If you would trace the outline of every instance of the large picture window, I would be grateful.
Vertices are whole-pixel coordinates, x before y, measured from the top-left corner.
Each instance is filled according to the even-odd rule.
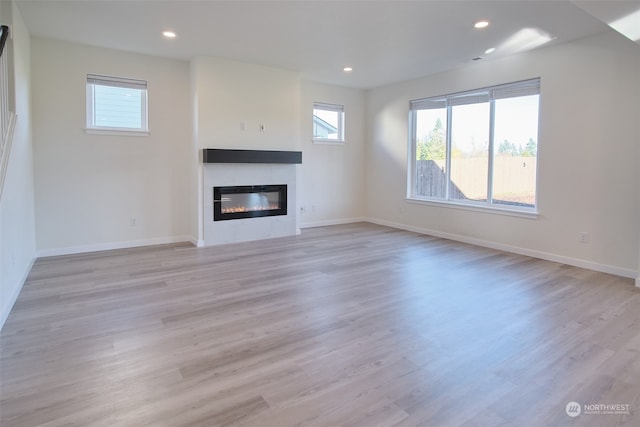
[[[411,101],[410,125],[411,129],[410,172],[408,195],[410,199],[441,202],[464,205],[530,212],[536,212],[536,188],[540,79],[533,79],[470,91]]]

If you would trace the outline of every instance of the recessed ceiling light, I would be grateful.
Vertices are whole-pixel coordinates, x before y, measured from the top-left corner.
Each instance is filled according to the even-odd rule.
[[[495,52],[496,49],[492,47],[493,48],[490,48],[486,49],[484,53],[487,54],[487,55],[492,53]]]
[[[489,21],[484,19],[483,20],[479,20],[474,23],[474,28],[478,29],[482,29],[488,27],[489,25]]]
[[[353,68],[351,67],[344,67],[343,70],[345,72],[349,72],[353,71]]]
[[[176,37],[176,33],[172,31],[163,31],[162,35],[166,38],[167,38],[171,39]]]

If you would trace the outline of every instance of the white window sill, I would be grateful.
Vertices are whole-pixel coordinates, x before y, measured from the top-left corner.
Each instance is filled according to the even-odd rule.
[[[493,206],[474,205],[465,203],[458,203],[450,201],[443,201],[427,199],[423,199],[407,197],[406,201],[410,203],[458,209],[486,213],[496,214],[516,217],[530,219],[538,219],[539,213],[533,210],[524,210],[505,207],[505,208]]]
[[[344,145],[346,141],[342,140],[320,139],[314,138],[313,138],[312,141],[315,144],[337,145]]]
[[[84,128],[86,134],[97,135],[123,136],[145,137],[150,135],[150,131],[140,130],[115,129],[108,129],[88,128]]]

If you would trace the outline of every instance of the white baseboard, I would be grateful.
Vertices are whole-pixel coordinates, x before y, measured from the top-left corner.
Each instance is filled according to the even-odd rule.
[[[193,246],[198,247],[199,240],[195,238],[192,236],[183,236],[185,240],[183,240],[183,241],[191,243]]]
[[[628,278],[635,278],[636,286],[640,286],[640,277],[638,277],[638,271],[621,267],[597,263],[591,261],[525,248],[479,239],[457,234],[449,233],[383,220],[368,218],[365,221],[376,224],[432,236],[461,242],[531,257],[578,267]]]
[[[38,258],[43,257],[66,255],[92,252],[117,249],[118,249],[165,244],[187,242],[194,244],[194,241],[191,236],[174,236],[170,237],[164,237],[129,241],[113,242],[98,244],[48,249],[40,250],[37,254]]]
[[[327,220],[321,221],[317,221],[301,223],[300,226],[301,229],[308,228],[319,227],[323,226],[340,225],[361,222],[372,222],[365,218],[348,218],[346,219]]]
[[[36,257],[33,257],[23,273],[21,281],[19,282],[19,286],[16,287],[6,301],[5,306],[2,307],[0,313],[0,329],[1,331],[22,289],[31,270],[36,259]]]

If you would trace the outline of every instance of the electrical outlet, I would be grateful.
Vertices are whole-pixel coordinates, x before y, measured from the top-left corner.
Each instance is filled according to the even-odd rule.
[[[259,124],[259,131],[261,132],[265,132],[266,128],[264,124],[260,123],[262,124]]]
[[[589,233],[587,232],[580,232],[580,243],[589,243]]]
[[[131,217],[130,220],[130,226],[134,227],[137,226],[137,218],[133,217]]]
[[[302,206],[299,208],[300,214],[304,214],[306,210],[304,206]]]

